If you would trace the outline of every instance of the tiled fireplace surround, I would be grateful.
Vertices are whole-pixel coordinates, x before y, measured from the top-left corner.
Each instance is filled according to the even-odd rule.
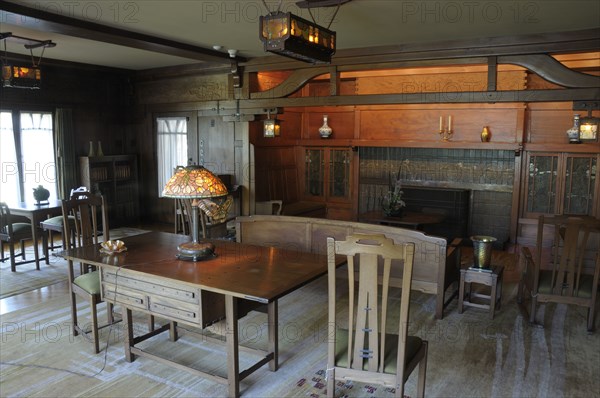
[[[407,209],[422,210],[422,203],[430,203],[426,211],[439,212],[446,212],[448,222],[452,224],[445,235],[460,234],[464,238],[474,235],[488,235],[497,237],[499,247],[509,240],[509,234],[515,166],[515,152],[511,150],[437,149],[427,148],[362,147],[359,150],[360,159],[359,172],[359,213],[380,209],[379,199],[388,189],[389,185],[399,175],[407,200]],[[460,210],[452,210],[452,206],[462,206],[456,203],[440,204],[438,199],[443,197],[451,201],[453,197],[468,198]],[[430,192],[429,188],[446,192]],[[435,209],[438,205],[447,209]],[[436,199],[428,202],[428,197]],[[465,212],[468,220],[463,220]],[[450,239],[457,236],[445,236]],[[425,187],[429,189],[413,189]],[[421,199],[415,196],[422,195]]]

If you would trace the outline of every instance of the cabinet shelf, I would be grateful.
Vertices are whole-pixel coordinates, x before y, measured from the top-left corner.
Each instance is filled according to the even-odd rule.
[[[118,155],[114,156],[90,157],[80,157],[81,184],[87,187],[91,192],[103,194],[108,205],[108,214],[111,227],[121,226],[139,221],[139,199],[137,169],[137,157],[133,155]]]

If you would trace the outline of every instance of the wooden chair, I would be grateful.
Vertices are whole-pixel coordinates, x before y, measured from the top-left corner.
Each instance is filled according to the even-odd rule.
[[[228,212],[233,202],[233,196],[229,195],[223,198],[209,199],[204,199],[198,200],[198,215],[199,219],[198,224],[200,229],[199,236],[203,238],[221,238],[227,235],[227,222],[231,220],[228,217]],[[186,219],[183,223],[188,225],[187,234],[192,234],[193,221],[191,220],[192,212],[192,199],[179,199],[181,202],[182,213]]]
[[[529,247],[523,247],[522,251],[525,267],[519,284],[517,301],[528,314],[530,323],[536,325],[535,318],[537,304],[551,302],[582,306],[588,308],[587,319],[587,330],[592,333],[594,326],[595,306],[600,270],[600,220],[585,216],[569,216],[565,215],[549,216],[539,216],[536,244],[536,249],[533,256]],[[529,312],[523,304],[523,297],[531,299]]]
[[[47,234],[48,240],[48,244],[44,246],[44,251],[47,258],[48,254],[48,249],[54,249],[61,246],[54,246],[54,242],[53,235],[54,232],[61,234],[62,242],[62,247],[64,248],[65,239],[64,234],[63,218],[61,214],[60,216],[51,217],[47,219],[40,223],[42,230]],[[89,192],[86,187],[79,187],[71,190],[70,195],[70,199],[73,199],[77,197],[81,197],[89,195]],[[72,230],[74,233],[74,217],[69,215],[69,221],[72,225]]]
[[[75,277],[74,262],[69,261],[68,268],[73,335],[76,336],[80,333],[87,335],[91,333],[95,352],[99,352],[99,330],[114,323],[113,304],[107,303],[107,312],[108,324],[98,327],[97,312],[97,305],[102,302],[99,270],[91,270],[86,264],[81,267],[81,275]],[[91,195],[74,199],[63,200],[62,207],[65,231],[66,247],[70,248],[100,243],[99,235],[98,213],[101,215],[102,231],[101,233],[105,241],[109,239],[109,230],[105,199],[101,196]],[[90,306],[91,316],[91,330],[85,330],[78,321],[77,310],[77,295],[87,300]],[[69,222],[69,217],[72,217],[73,223]],[[74,227],[75,231],[70,230]]]
[[[419,365],[418,397],[424,397],[428,342],[414,336],[408,336],[409,310],[414,253],[414,243],[396,244],[382,234],[370,235],[359,233],[347,236],[346,241],[335,241],[333,237],[327,238],[328,260],[329,320],[328,338],[327,396],[333,398],[336,378],[384,385],[395,389],[395,396],[404,397],[404,384],[417,365]],[[393,307],[393,311],[388,311],[388,300],[390,268],[403,266],[403,275],[400,308]],[[348,267],[348,293],[342,299],[336,290],[336,255],[346,255]],[[389,315],[394,321],[392,328],[397,324],[399,334],[390,334],[386,323]],[[338,313],[345,313],[341,307],[348,312],[347,323],[341,324],[337,317]],[[355,265],[359,270],[357,289],[358,302],[355,306]],[[383,265],[383,274],[382,285],[378,284],[378,269]],[[346,325],[348,330],[342,329],[340,325]]]
[[[282,200],[270,200],[268,201],[259,201],[255,202],[255,214],[264,215],[281,215],[281,211],[283,206]]]
[[[190,233],[189,215],[185,203],[185,199],[178,199],[180,198],[174,200],[175,211],[174,214],[175,221],[174,226],[174,233],[178,234],[189,235]]]
[[[3,263],[6,259],[4,253],[4,243],[8,244],[10,255],[11,272],[16,272],[16,266],[33,262],[36,260],[26,260],[25,251],[25,241],[33,239],[32,232],[32,227],[30,223],[14,222],[11,215],[10,210],[7,204],[2,202],[0,205],[0,244],[1,260]],[[15,243],[20,243],[20,253],[15,253]],[[16,261],[16,257],[22,257],[22,261]],[[37,270],[39,270],[39,262],[36,266]],[[44,246],[46,243],[44,237]]]

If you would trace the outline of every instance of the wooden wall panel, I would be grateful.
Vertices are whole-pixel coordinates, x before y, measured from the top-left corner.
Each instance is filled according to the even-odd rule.
[[[219,75],[194,76],[138,82],[136,85],[136,97],[138,103],[143,104],[172,104],[189,102],[204,101],[227,99],[229,94],[229,88],[228,75],[223,74]]]
[[[440,92],[438,93],[453,92],[487,91],[487,73],[481,72],[472,72],[470,73],[446,73],[419,75],[386,76],[362,78],[357,78],[356,87],[356,93],[360,95],[367,94],[417,93],[426,92]],[[498,90],[524,90],[526,87],[526,71],[505,71],[503,72],[498,72],[498,77],[497,84]]]
[[[360,121],[359,132],[361,140],[433,141],[440,141],[439,131],[440,117],[442,117],[444,126],[447,126],[449,116],[452,116],[453,142],[481,142],[480,134],[484,126],[488,126],[492,134],[490,142],[507,143],[513,143],[518,142],[518,134],[521,130],[518,125],[519,115],[524,105],[518,104],[511,107],[491,107],[479,108],[475,106],[460,106],[432,109],[428,108],[424,109],[410,106],[391,109],[365,109],[360,111]]]
[[[328,125],[332,128],[333,132],[331,138],[334,139],[352,139],[354,136],[355,123],[354,112],[354,108],[348,109],[348,107],[341,107],[337,108],[314,108],[309,110],[306,115],[306,128],[303,135],[303,139],[321,139],[319,133],[319,129],[323,124],[323,116],[328,115]]]
[[[572,110],[572,102],[558,102],[556,103],[530,103],[528,106],[528,117],[526,134],[530,143],[543,144],[568,144],[566,131],[573,126],[573,118],[574,114],[578,114],[582,117],[587,115],[587,111],[576,111]],[[596,110],[591,114],[596,117],[600,117],[600,111]]]
[[[298,189],[297,161],[295,148],[293,146],[277,147],[255,147],[255,153],[256,201],[271,200],[282,200],[286,203],[294,202],[299,200]]]

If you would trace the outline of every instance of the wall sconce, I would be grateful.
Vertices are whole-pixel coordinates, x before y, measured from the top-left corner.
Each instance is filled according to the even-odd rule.
[[[579,140],[583,142],[596,142],[598,139],[598,131],[600,123],[600,118],[594,117],[591,115],[592,111],[588,109],[588,115],[584,117],[580,118],[579,133]]]
[[[268,118],[263,121],[263,135],[265,138],[269,138],[278,137],[280,134],[280,121],[275,118],[271,119],[270,116],[270,111],[268,111],[267,113],[267,117]]]

